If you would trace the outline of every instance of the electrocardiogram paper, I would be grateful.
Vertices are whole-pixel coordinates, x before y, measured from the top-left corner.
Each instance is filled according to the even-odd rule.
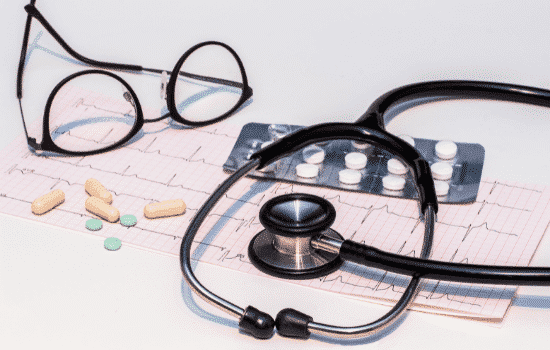
[[[205,200],[227,176],[222,167],[239,133],[239,129],[226,123],[195,129],[176,126],[171,122],[164,121],[146,125],[140,138],[122,148],[104,154],[84,157],[70,157],[38,156],[29,152],[23,134],[1,152],[0,177],[0,212],[102,237],[117,237],[127,244],[175,255],[179,254],[181,240],[190,221]],[[257,217],[260,206],[271,197],[290,192],[306,192],[325,197],[336,207],[337,215],[333,228],[346,238],[366,243],[387,251],[414,256],[418,256],[423,238],[423,224],[419,221],[417,201],[283,183],[261,182],[246,178],[237,183],[212,211],[196,237],[193,257],[201,261],[268,278],[272,278],[256,270],[248,260],[247,247],[251,238],[262,229]],[[436,226],[432,258],[439,260],[483,264],[528,265],[550,221],[550,190],[542,186],[530,185],[484,178],[481,184],[477,201],[470,205],[441,205]],[[460,315],[490,320],[502,320],[517,288],[427,281],[413,308],[431,312]],[[409,278],[345,263],[343,268],[323,278],[288,282],[383,303],[397,300],[407,285]],[[122,214],[134,214],[138,219],[137,226],[127,228],[117,223],[104,222],[103,230],[95,232],[85,230],[85,221],[95,216],[85,211],[84,204],[87,197],[83,185],[88,178],[98,179],[114,196],[113,204]],[[187,204],[187,211],[183,216],[151,220],[144,218],[143,209],[147,203],[182,198]],[[31,201],[54,189],[62,189],[66,195],[66,202],[50,212],[39,217],[31,213]]]

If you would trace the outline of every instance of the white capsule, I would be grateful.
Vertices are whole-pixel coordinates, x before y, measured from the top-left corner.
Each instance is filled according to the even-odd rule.
[[[399,135],[399,139],[400,138],[408,143],[412,146],[415,147],[415,139],[408,135],[402,134],[403,135]]]
[[[303,156],[305,162],[311,164],[318,164],[323,162],[325,158],[325,151],[321,148],[318,146],[314,145],[310,145],[310,146],[305,147],[302,152]]]
[[[350,169],[344,169],[339,172],[339,181],[344,184],[357,184],[360,182],[361,178],[361,174],[359,171]]]
[[[450,187],[448,183],[447,182],[439,181],[435,180],[434,182],[436,195],[439,196],[445,196],[448,194]]]
[[[443,162],[438,162],[431,165],[431,169],[434,180],[435,179],[444,181],[452,178],[453,168],[450,164]]]
[[[408,170],[406,166],[399,160],[395,158],[391,158],[393,159],[388,160],[387,167],[389,172],[396,175],[401,175],[406,174]]]
[[[296,172],[299,177],[308,178],[313,178],[319,175],[319,168],[317,165],[305,163],[303,163],[296,166]]]
[[[383,177],[382,181],[383,183],[383,187],[388,190],[397,191],[403,190],[406,182],[404,178],[392,175],[388,175],[384,177]]]
[[[347,168],[357,170],[365,168],[365,167],[367,163],[367,157],[365,154],[356,152],[351,152],[345,156],[345,163]]]
[[[457,144],[452,141],[439,141],[435,146],[435,152],[438,157],[442,159],[452,159],[456,156],[457,152]]]

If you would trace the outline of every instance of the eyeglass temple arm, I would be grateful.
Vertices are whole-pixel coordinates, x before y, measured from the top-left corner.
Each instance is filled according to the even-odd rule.
[[[179,75],[203,81],[212,82],[229,86],[241,88],[245,87],[243,83],[222,79],[205,76],[179,71]],[[143,68],[143,71],[156,73],[161,74],[164,70],[149,68]],[[168,75],[171,75],[172,71],[166,71]],[[252,92],[251,88],[248,89]]]
[[[21,55],[18,75],[17,96],[20,100],[22,97],[22,78],[24,63],[30,28],[31,17],[35,17],[54,38],[70,55],[84,63],[98,67],[112,69],[134,71],[147,71],[161,74],[163,70],[146,68],[138,65],[132,65],[99,61],[88,58],[78,53],[68,45],[48,22],[34,5],[35,0],[24,7],[28,15],[25,31],[23,50]],[[192,74],[184,72],[178,74],[188,77],[199,80],[217,83],[225,85],[243,88],[244,84],[237,82],[227,80]],[[247,93],[252,94],[252,89],[249,87]],[[172,74],[169,70],[167,74]]]
[[[35,6],[31,4],[27,5],[24,7],[28,14],[33,17],[37,19],[44,27],[65,50],[71,55],[75,58],[85,63],[98,67],[112,69],[135,71],[141,71],[144,69],[138,65],[132,65],[116,63],[104,62],[91,59],[84,56],[78,53],[67,44],[49,23],[42,15]]]
[[[29,38],[31,21],[32,18],[30,14],[28,14],[25,26],[24,39],[23,37],[22,49],[18,68],[17,81],[17,97],[20,101],[22,97],[22,77],[25,63],[25,59],[27,54],[28,38]],[[34,5],[35,1],[36,0],[32,0],[30,5]],[[25,130],[26,132],[26,127]]]

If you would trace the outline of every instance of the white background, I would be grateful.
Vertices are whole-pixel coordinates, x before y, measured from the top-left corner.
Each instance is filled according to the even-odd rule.
[[[354,121],[380,94],[404,84],[435,79],[459,79],[486,80],[550,88],[549,2],[545,1],[421,1],[207,1],[85,1],[38,0],[37,7],[60,34],[77,51],[94,59],[170,69],[188,47],[205,40],[221,40],[234,48],[242,58],[254,93],[253,102],[231,121],[284,122],[307,125],[329,121]],[[235,321],[190,296],[181,276],[178,258],[126,247],[113,254],[102,249],[102,239],[0,215],[0,343],[2,348],[217,348],[317,348],[335,345],[313,339],[306,342],[281,338],[277,334],[270,341],[259,341],[237,332]],[[548,109],[506,103],[463,101],[425,105],[405,112],[390,124],[389,131],[420,137],[482,143],[486,149],[484,176],[549,185],[548,133],[550,124]],[[368,348],[482,348],[542,348],[550,339],[550,288],[523,288],[500,328],[444,317],[411,312],[397,326],[380,336],[346,344]],[[282,308],[293,307],[306,312],[321,322],[354,325],[365,323],[384,312],[383,308],[279,283],[256,279],[206,265],[198,270],[207,285],[242,307],[252,304],[275,315]],[[1,41],[0,60],[0,147],[4,147],[23,131],[15,95],[16,72],[26,15],[23,1],[3,1],[0,5]],[[550,240],[545,237],[533,264],[550,265]]]

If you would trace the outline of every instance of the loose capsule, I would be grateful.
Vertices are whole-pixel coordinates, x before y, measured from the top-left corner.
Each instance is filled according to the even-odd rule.
[[[50,192],[36,199],[32,202],[31,207],[32,212],[36,215],[41,215],[51,210],[61,204],[65,201],[65,195],[63,191],[59,189]]]
[[[87,193],[91,196],[96,197],[108,204],[111,204],[113,200],[112,195],[98,180],[91,178],[85,182],[85,189]]]
[[[177,200],[169,200],[161,202],[151,203],[145,206],[144,211],[145,217],[151,219],[172,216],[180,215],[184,213],[186,209],[186,205],[184,201],[179,199]]]
[[[110,222],[115,222],[119,220],[120,214],[119,210],[110,205],[106,203],[102,200],[96,197],[88,197],[85,203],[86,210]]]

